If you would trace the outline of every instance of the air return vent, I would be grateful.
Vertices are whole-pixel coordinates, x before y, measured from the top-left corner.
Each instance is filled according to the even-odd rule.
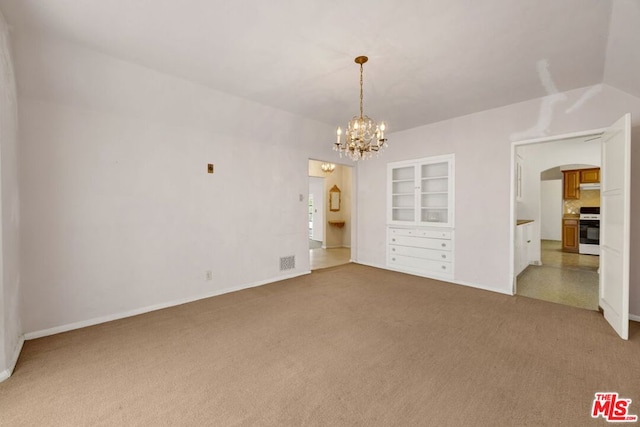
[[[295,269],[295,256],[291,255],[293,256],[281,257],[280,260],[280,271],[284,271],[288,270]]]

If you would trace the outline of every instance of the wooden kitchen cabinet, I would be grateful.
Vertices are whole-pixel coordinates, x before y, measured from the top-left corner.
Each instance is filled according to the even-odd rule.
[[[599,183],[600,181],[600,169],[598,168],[595,168],[591,169],[584,169],[580,170],[580,183]]]
[[[568,170],[563,172],[563,199],[580,199],[580,191],[579,187],[580,183],[580,170]]]
[[[569,252],[578,253],[579,249],[579,224],[578,219],[563,219],[562,234],[562,251]]]

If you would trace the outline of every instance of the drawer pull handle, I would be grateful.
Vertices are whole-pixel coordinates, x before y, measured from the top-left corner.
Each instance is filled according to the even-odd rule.
[[[446,247],[446,243],[442,243],[441,245],[442,247]]]
[[[396,261],[396,259],[394,258],[392,258],[392,261]]]
[[[446,255],[444,254],[441,255],[443,259],[446,259]]]
[[[392,238],[392,241],[394,242],[397,240],[394,238]]]
[[[395,253],[396,249],[397,248],[392,248],[392,252],[393,250]]]
[[[446,266],[442,265],[444,266],[441,266],[442,269],[446,269]]]

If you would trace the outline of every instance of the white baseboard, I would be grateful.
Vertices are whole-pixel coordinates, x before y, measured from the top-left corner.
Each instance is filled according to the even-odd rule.
[[[385,265],[381,265],[370,263],[355,261],[352,262],[376,268],[384,269],[390,271],[400,272],[401,273],[414,275],[419,277],[423,277],[431,279],[463,286],[489,291],[512,296],[513,295],[510,291],[506,291],[502,289],[490,287],[485,286],[458,280],[446,279],[437,277],[433,277],[422,275],[408,271],[397,270],[389,268]]]
[[[350,261],[357,264],[358,264],[381,269],[390,270],[384,265],[379,265],[374,263],[370,263],[354,260]]]
[[[629,319],[633,321],[640,322],[640,315],[637,315],[629,314]]]
[[[77,322],[67,324],[46,329],[30,332],[24,334],[24,339],[29,340],[43,337],[99,324],[124,318],[146,313],[187,303],[224,294],[260,286],[304,275],[311,273],[311,270],[274,277],[273,278],[244,285],[232,287],[197,296],[172,301],[108,315]]]
[[[8,367],[4,371],[0,372],[0,382],[1,382],[7,379],[11,376],[16,365],[23,346],[25,340],[24,336],[20,336],[16,345],[11,359],[9,362]]]
[[[498,293],[510,296],[514,296],[512,292],[507,290],[481,285],[470,283],[469,282],[454,280],[456,281],[451,281],[451,283],[474,288],[487,291]]]

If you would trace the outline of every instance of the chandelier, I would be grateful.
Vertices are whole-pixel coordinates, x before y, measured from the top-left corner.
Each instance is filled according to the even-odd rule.
[[[368,159],[383,148],[388,146],[384,137],[385,125],[383,121],[378,125],[374,120],[363,114],[363,64],[369,60],[366,56],[359,56],[355,58],[355,62],[360,65],[360,115],[352,118],[348,123],[345,132],[345,139],[341,141],[342,129],[338,126],[336,140],[333,149],[339,152],[340,156],[344,155],[350,158],[354,161],[361,159]]]
[[[322,163],[321,166],[322,171],[326,173],[330,173],[334,171],[336,165],[332,163]]]

